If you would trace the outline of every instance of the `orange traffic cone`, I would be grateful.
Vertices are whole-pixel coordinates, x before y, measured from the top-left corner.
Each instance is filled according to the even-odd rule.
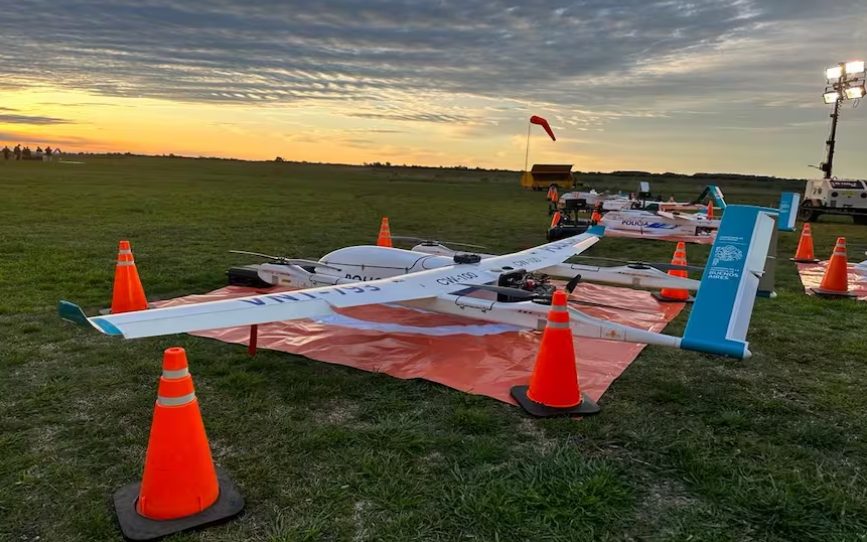
[[[670,302],[691,302],[695,300],[689,295],[689,291],[685,289],[675,288],[664,288],[658,293],[651,294],[659,301]],[[681,241],[677,244],[671,263],[672,265],[685,266],[687,265],[685,242]],[[688,278],[688,271],[684,269],[670,269],[667,275],[683,278]]]
[[[594,208],[591,215],[591,223],[595,225],[599,223],[602,219],[602,215],[600,211],[601,205],[597,204]]]
[[[244,506],[243,498],[226,474],[215,469],[183,347],[165,349],[162,376],[160,380],[146,456],[142,482],[123,487],[114,494],[114,504],[119,523],[125,537],[132,540],[150,540],[178,532],[224,521],[240,513]]]
[[[567,294],[561,290],[554,292],[551,307],[529,386],[516,386],[511,389],[511,394],[524,410],[534,416],[545,417],[560,415],[589,415],[598,413],[601,409],[593,400],[581,393],[578,378],[572,333],[569,324],[569,317],[567,305]]]
[[[848,265],[847,258],[846,241],[844,237],[838,237],[836,243],[834,250],[819,287],[810,289],[817,295],[829,297],[852,297],[855,295],[848,291]]]
[[[558,190],[555,185],[550,185],[546,195],[546,199],[550,202],[556,203],[559,198]]]
[[[148,309],[148,303],[134,261],[129,241],[120,240],[114,280],[111,310],[112,314]]]
[[[387,217],[382,217],[381,224],[376,245],[382,247],[393,247],[390,231],[388,219]]]
[[[804,223],[795,256],[791,260],[798,263],[814,263],[819,261],[814,254],[814,247],[811,232],[811,227],[809,223]]]
[[[714,219],[714,206],[712,201],[709,201],[707,205],[706,217],[709,221],[710,220]]]
[[[558,210],[553,215],[551,223],[550,228],[554,228],[558,226],[561,220],[561,214]]]

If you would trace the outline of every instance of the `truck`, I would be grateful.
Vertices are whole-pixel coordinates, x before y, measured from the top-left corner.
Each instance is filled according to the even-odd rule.
[[[804,198],[799,208],[798,217],[805,222],[813,222],[823,215],[844,215],[851,216],[855,224],[867,225],[867,180],[826,178],[808,180],[805,190]]]
[[[574,182],[571,170],[573,165],[549,164],[534,164],[530,171],[526,171],[522,172],[521,181],[521,187],[527,189],[538,191],[546,190],[553,185],[557,186],[559,190],[566,190],[574,187]]]

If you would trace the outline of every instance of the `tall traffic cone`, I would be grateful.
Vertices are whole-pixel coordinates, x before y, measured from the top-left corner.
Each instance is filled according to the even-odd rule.
[[[595,225],[599,223],[602,219],[602,215],[600,211],[601,204],[597,204],[594,208],[591,214],[591,223]]]
[[[129,240],[120,240],[113,287],[111,311],[114,314],[133,311],[143,310],[148,308],[147,300],[134,261]]]
[[[848,266],[846,245],[846,241],[844,237],[838,237],[831,257],[819,287],[810,289],[817,295],[828,297],[854,297],[854,295],[848,291]]]
[[[553,216],[552,219],[549,229],[553,228],[558,226],[561,220],[561,213],[558,211],[556,211]]]
[[[709,201],[707,205],[706,217],[709,221],[710,220],[714,219],[714,206],[712,201]]]
[[[688,290],[679,288],[664,288],[658,293],[651,294],[659,301],[668,302],[691,302],[695,300],[690,295]],[[675,251],[671,261],[671,265],[686,266],[687,264],[685,242],[681,241],[677,243]],[[670,269],[667,275],[683,278],[688,278],[688,271],[684,269]]]
[[[164,351],[162,375],[160,379],[146,456],[142,482],[120,488],[114,495],[115,511],[124,536],[132,540],[151,540],[182,531],[225,521],[241,512],[244,506],[244,500],[233,483],[224,472],[215,469],[188,366],[184,348],[174,347]]]
[[[811,232],[811,225],[808,223],[804,223],[795,256],[791,260],[798,263],[814,263],[819,261],[814,254],[814,247]]]
[[[382,217],[381,224],[377,240],[376,245],[382,247],[393,247],[392,241],[390,233],[389,222],[387,217]]]
[[[534,416],[543,417],[562,415],[589,415],[598,413],[601,409],[593,400],[581,393],[578,378],[572,333],[569,324],[569,317],[567,305],[567,294],[561,289],[554,293],[546,327],[543,334],[529,386],[516,386],[511,389],[511,394],[524,410]]]

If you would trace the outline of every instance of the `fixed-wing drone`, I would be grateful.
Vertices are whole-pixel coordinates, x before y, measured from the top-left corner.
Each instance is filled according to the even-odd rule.
[[[407,268],[407,262],[395,261],[396,253],[377,246],[359,246],[342,249],[328,254],[316,261],[272,256],[260,253],[234,250],[230,252],[261,257],[274,262],[253,266],[257,278],[265,284],[294,288],[310,288],[334,283],[335,278],[366,281],[385,275],[391,276],[424,269],[424,266],[454,264],[455,259],[468,256],[445,245],[485,248],[477,245],[429,240],[412,237],[391,236],[393,240],[412,240],[421,242],[410,250],[414,255],[409,257],[411,266]],[[591,260],[615,261],[626,265],[612,266],[595,266],[583,264],[563,263],[550,266],[532,274],[524,270],[503,276],[497,281],[501,297],[506,294],[504,288],[532,289],[529,284],[548,285],[550,277],[574,281],[578,276],[582,282],[587,282],[650,289],[675,288],[696,291],[701,283],[697,280],[669,275],[664,272],[670,270],[703,271],[703,267],[633,261],[586,256]],[[495,258],[495,254],[473,253],[483,259]],[[419,253],[441,257],[433,260],[423,259]],[[527,297],[527,293],[510,291],[512,295]],[[571,290],[577,282],[568,286]]]
[[[553,268],[564,274],[574,271],[562,263],[596,244],[605,231],[595,226],[586,233],[515,253],[484,258],[477,254],[440,255],[386,247],[356,246],[339,249],[318,260],[289,260],[279,265],[282,271],[290,270],[298,290],[268,293],[232,299],[87,318],[80,306],[61,300],[58,311],[63,319],[93,327],[108,335],[136,338],[328,316],[341,309],[361,305],[392,303],[413,308],[542,330],[554,286],[535,277]],[[774,228],[773,210],[747,206],[729,206],[704,274],[683,338],[638,329],[590,316],[569,306],[571,332],[576,336],[661,345],[741,358],[750,356],[746,334],[757,288]],[[577,285],[579,270],[566,287]]]
[[[705,213],[688,213],[675,210],[664,210],[666,204],[654,204],[644,209],[613,211],[604,214],[600,223],[612,237],[621,234],[628,236],[637,236],[649,238],[678,236],[707,237],[713,239],[720,227],[721,220],[711,218]],[[779,207],[776,211],[780,218],[777,227],[782,231],[793,231],[796,215],[791,211],[798,208],[799,194],[790,192],[782,192]],[[721,195],[713,197],[720,206],[727,213],[727,207]],[[714,186],[709,186],[706,192],[711,189],[719,189]]]
[[[624,211],[611,211],[604,214],[600,223],[613,233],[618,232],[634,232],[646,237],[685,236],[701,237],[705,236],[712,237],[720,227],[720,220],[709,218],[705,215],[672,211],[622,210]]]

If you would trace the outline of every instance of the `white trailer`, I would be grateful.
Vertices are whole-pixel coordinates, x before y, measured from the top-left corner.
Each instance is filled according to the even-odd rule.
[[[855,223],[867,225],[867,181],[851,179],[816,179],[807,181],[804,199],[799,210],[799,219],[808,222],[816,221],[822,214],[845,215],[852,216]]]

